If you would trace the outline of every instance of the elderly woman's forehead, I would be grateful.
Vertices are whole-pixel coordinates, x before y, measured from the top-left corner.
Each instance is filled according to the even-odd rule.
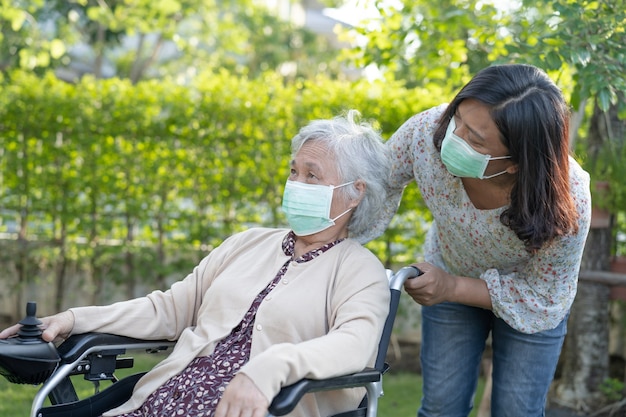
[[[297,153],[291,163],[292,166],[318,171],[318,173],[323,172],[328,175],[336,175],[338,169],[336,155],[323,143],[306,141]]]
[[[328,146],[325,142],[317,140],[309,140],[305,141],[299,150],[296,155],[307,155],[314,158],[316,157],[326,159],[331,158],[334,160],[335,154]]]

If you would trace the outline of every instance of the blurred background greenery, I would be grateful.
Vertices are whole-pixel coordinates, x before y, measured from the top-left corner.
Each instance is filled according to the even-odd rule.
[[[626,184],[624,180],[626,123],[626,0],[527,0],[507,1],[473,0],[173,0],[0,0],[0,288],[0,324],[21,319],[26,300],[37,299],[41,316],[76,305],[102,303],[138,296],[182,278],[203,256],[230,234],[251,226],[284,226],[285,222],[279,207],[288,164],[290,138],[312,118],[330,117],[355,107],[388,138],[411,115],[447,100],[482,67],[502,63],[529,63],[543,68],[562,89],[572,108],[571,143],[572,153],[592,175],[594,198],[608,214],[605,252],[602,259],[617,259],[626,256]],[[397,217],[383,236],[367,245],[388,267],[395,268],[420,258],[422,239],[431,219],[414,186],[408,187]]]
[[[201,256],[233,232],[253,225],[284,226],[279,206],[287,168],[290,137],[311,119],[331,116],[355,107],[388,137],[411,115],[447,100],[478,70],[493,63],[522,62],[542,66],[563,89],[573,108],[572,149],[577,158],[594,173],[594,179],[610,182],[612,193],[602,201],[617,215],[626,207],[623,179],[624,141],[625,42],[623,1],[492,2],[484,0],[411,1],[183,0],[28,0],[0,0],[0,246],[2,315],[20,318],[25,297],[41,298],[41,311],[57,311],[67,306],[139,295],[148,287],[163,287],[194,265]],[[418,259],[422,236],[430,220],[417,192],[410,186],[398,215],[385,235],[368,245],[390,268]],[[613,254],[623,253],[615,227]]]

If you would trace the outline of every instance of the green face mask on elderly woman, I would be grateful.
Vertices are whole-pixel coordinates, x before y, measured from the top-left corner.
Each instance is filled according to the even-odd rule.
[[[330,219],[330,213],[333,194],[334,190],[354,183],[354,180],[337,186],[310,184],[288,180],[284,189],[282,208],[287,218],[288,223],[297,236],[305,236],[317,233],[327,229],[335,225],[335,221],[349,212],[352,208],[349,208],[334,218]]]

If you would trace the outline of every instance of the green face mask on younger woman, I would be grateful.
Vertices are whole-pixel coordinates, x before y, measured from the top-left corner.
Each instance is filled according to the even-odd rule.
[[[350,211],[350,208],[333,219],[330,218],[330,212],[333,194],[334,189],[342,187],[353,183],[353,181],[336,186],[328,185],[317,185],[288,180],[285,187],[283,198],[282,207],[283,211],[286,215],[289,225],[297,236],[306,236],[320,232],[334,225],[336,220]]]
[[[510,156],[492,157],[490,155],[482,154],[473,149],[467,142],[455,134],[456,124],[453,116],[450,121],[441,148],[441,158],[447,169],[451,174],[459,177],[485,179],[492,178],[504,174],[506,170],[492,175],[486,176],[484,174],[489,161],[510,158]]]

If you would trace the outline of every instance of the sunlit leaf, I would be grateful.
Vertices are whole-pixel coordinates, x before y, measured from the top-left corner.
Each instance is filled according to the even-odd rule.
[[[14,31],[19,31],[22,27],[24,23],[26,18],[26,14],[25,12],[16,10],[16,12],[12,14],[11,23],[11,29]]]
[[[50,55],[55,59],[57,59],[64,55],[66,51],[65,45],[63,41],[59,39],[55,39],[51,41],[50,48]]]
[[[598,104],[601,110],[606,112],[609,108],[611,103],[611,93],[609,89],[603,88],[598,92],[597,99]]]

